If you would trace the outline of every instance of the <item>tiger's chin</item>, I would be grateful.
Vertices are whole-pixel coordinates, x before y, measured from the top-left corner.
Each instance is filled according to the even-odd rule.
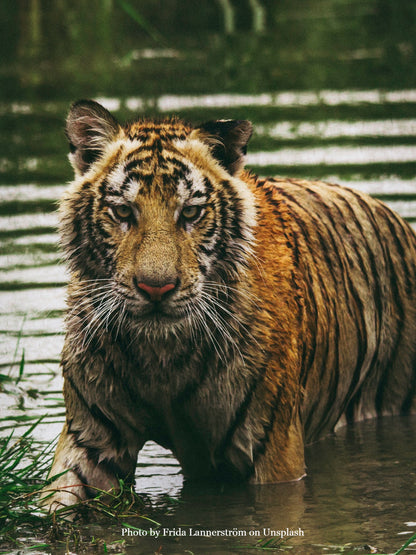
[[[145,335],[147,340],[154,342],[170,336],[176,336],[190,330],[193,326],[190,314],[190,309],[183,308],[179,309],[175,308],[158,306],[154,306],[139,310],[135,310],[132,307],[128,312],[126,319],[128,329],[134,330],[142,336]]]
[[[180,307],[170,304],[155,302],[157,303],[149,303],[145,305],[141,304],[130,303],[130,306],[126,306],[126,313],[128,317],[138,321],[147,322],[154,322],[159,323],[180,321],[189,315],[189,309],[186,304],[181,303]]]

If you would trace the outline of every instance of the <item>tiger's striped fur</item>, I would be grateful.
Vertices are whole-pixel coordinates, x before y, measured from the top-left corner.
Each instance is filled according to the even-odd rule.
[[[415,411],[416,311],[416,238],[411,228],[384,204],[358,192],[327,183],[280,179],[258,179],[241,168],[252,125],[244,121],[214,121],[196,128],[174,119],[163,121],[138,121],[122,127],[103,107],[89,100],[73,105],[66,124],[76,176],[61,204],[61,239],[71,272],[68,294],[67,333],[62,359],[67,417],[50,475],[71,469],[54,482],[58,491],[47,501],[52,507],[89,496],[89,486],[107,489],[117,485],[117,478],[133,479],[138,451],[149,438],[172,450],[189,478],[217,477],[250,480],[260,483],[300,479],[305,473],[304,444],[321,437],[342,423],[372,416]]]

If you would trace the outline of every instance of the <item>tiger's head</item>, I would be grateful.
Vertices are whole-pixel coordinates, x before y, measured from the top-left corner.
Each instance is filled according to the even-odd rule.
[[[61,239],[73,276],[83,294],[90,299],[98,315],[110,326],[123,318],[132,325],[153,332],[174,328],[185,320],[200,319],[205,311],[215,309],[221,295],[228,295],[233,289],[231,283],[239,280],[248,263],[253,242],[253,230],[256,220],[255,200],[247,184],[239,178],[247,143],[253,130],[249,121],[212,121],[197,128],[175,119],[160,121],[144,120],[122,125],[100,104],[88,100],[76,102],[72,107],[67,120],[66,132],[70,145],[70,159],[75,171],[75,179],[63,199],[60,211],[60,225]]]

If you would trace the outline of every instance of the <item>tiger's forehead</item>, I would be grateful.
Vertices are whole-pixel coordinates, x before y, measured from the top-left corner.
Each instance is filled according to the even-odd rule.
[[[185,123],[172,117],[171,119],[158,121],[152,120],[141,120],[128,124],[125,129],[127,137],[131,140],[140,140],[143,144],[168,143],[177,140],[184,140],[189,135],[193,128]]]
[[[107,194],[118,196],[130,202],[134,201],[141,195],[154,195],[158,193],[165,198],[175,196],[182,200],[195,194],[199,195],[206,190],[206,184],[202,174],[188,158],[184,152],[190,133],[193,129],[180,122],[170,120],[162,122],[138,122],[129,125],[125,131],[125,139],[118,153],[115,163],[106,177],[105,184]]]

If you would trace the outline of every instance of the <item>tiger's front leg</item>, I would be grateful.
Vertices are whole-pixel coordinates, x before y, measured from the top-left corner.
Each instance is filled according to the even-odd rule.
[[[66,422],[59,439],[52,467],[48,477],[52,479],[51,485],[44,490],[41,503],[52,510],[65,506],[73,505],[83,500],[94,497],[100,492],[118,488],[120,479],[128,483],[133,482],[138,452],[144,442],[141,432],[133,424],[132,408],[128,402],[124,391],[106,379],[105,367],[97,360],[91,357],[87,364],[80,366],[78,359],[66,358],[64,349],[64,393],[66,409]],[[100,376],[100,380],[96,379],[92,388],[89,382],[94,375]],[[106,391],[112,391],[111,404],[106,395]]]
[[[69,425],[65,424],[59,440],[49,478],[57,476],[48,487],[44,488],[41,501],[41,505],[52,511],[78,503],[86,499],[95,497],[101,491],[118,490],[120,478],[128,482],[133,482],[136,458],[126,453],[119,455],[112,453],[99,452],[95,449],[91,449],[78,443],[76,435],[68,430]]]
[[[92,456],[91,452],[87,447],[77,444],[75,435],[69,431],[66,423],[59,440],[49,478],[57,477],[51,484],[44,489],[42,494],[41,505],[48,508],[52,511],[78,503],[82,501],[96,496],[101,490],[107,491],[119,488],[119,478],[132,481],[136,462],[126,456],[109,460],[99,460],[99,455]]]

